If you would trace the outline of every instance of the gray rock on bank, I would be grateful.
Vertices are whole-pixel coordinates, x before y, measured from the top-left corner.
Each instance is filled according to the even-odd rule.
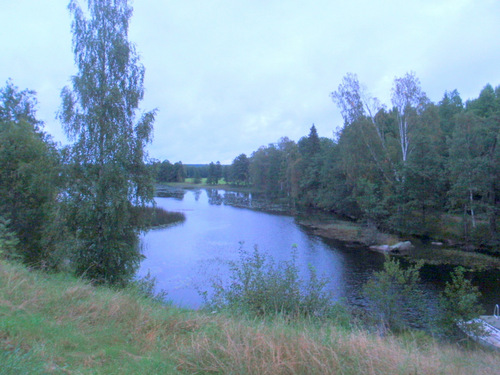
[[[414,247],[410,241],[403,241],[391,246],[387,245],[370,246],[370,250],[377,251],[383,253],[395,253],[395,254],[407,252],[413,249]]]

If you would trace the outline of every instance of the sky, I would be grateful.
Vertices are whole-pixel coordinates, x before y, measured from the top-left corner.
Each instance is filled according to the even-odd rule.
[[[341,0],[302,1],[298,0],[136,0],[131,3],[134,9],[128,39],[135,44],[146,70],[144,99],[140,111],[158,110],[154,128],[154,140],[148,147],[149,157],[160,160],[181,161],[185,164],[214,162],[229,163],[241,153],[249,155],[260,147],[276,142],[284,135],[295,141],[308,134],[313,123],[321,136],[332,138],[344,122],[329,93],[336,90],[347,72],[355,73],[371,94],[390,107],[390,92],[394,79],[412,70],[420,80],[422,88],[433,103],[439,102],[446,91],[457,89],[463,100],[476,98],[485,84],[500,85],[500,0]],[[72,51],[71,16],[67,8],[69,0],[0,0],[0,86],[10,78],[18,88],[37,91],[39,119],[45,122],[45,130],[60,144],[69,144],[56,115],[61,103],[60,93],[76,72]],[[86,7],[86,1],[80,0],[81,7]]]

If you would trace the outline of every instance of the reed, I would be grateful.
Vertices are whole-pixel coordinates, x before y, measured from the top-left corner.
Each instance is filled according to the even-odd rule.
[[[184,213],[180,212],[174,212],[168,211],[162,208],[154,206],[150,206],[146,207],[140,207],[140,214],[144,219],[144,220],[150,228],[154,228],[165,227],[181,223],[186,220]]]

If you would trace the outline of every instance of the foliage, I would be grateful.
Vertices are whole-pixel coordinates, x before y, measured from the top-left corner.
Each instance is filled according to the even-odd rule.
[[[180,161],[173,164],[171,164],[167,159],[159,164],[156,179],[159,182],[184,182],[186,174],[183,164]]]
[[[21,91],[10,82],[0,92],[0,214],[10,221],[9,227],[15,234],[19,241],[17,252],[23,262],[37,267],[44,266],[54,249],[47,245],[56,233],[50,231],[50,222],[53,217],[56,204],[56,199],[59,192],[59,156],[54,145],[50,140],[41,130],[42,123],[36,119],[34,92],[26,90]]]
[[[138,295],[152,300],[159,303],[165,303],[168,295],[167,291],[163,290],[157,291],[157,281],[156,277],[152,276],[148,269],[148,273],[144,276],[133,281],[128,285],[128,289],[134,293]]]
[[[418,124],[417,117],[419,113],[425,105],[428,100],[425,93],[421,90],[420,83],[414,72],[406,73],[404,77],[395,78],[391,94],[391,100],[393,105],[396,110],[396,114],[399,134],[399,140],[401,151],[402,162],[405,164],[414,148],[413,143],[413,134]]]
[[[246,154],[239,154],[233,161],[230,171],[230,179],[231,183],[238,185],[244,185],[248,183],[249,179],[249,168],[250,162]]]
[[[222,177],[222,166],[218,160],[215,164],[212,162],[208,165],[207,182],[208,185],[217,185]],[[194,171],[198,172],[198,169]]]
[[[126,0],[88,1],[88,13],[81,9],[76,0],[70,2],[69,9],[74,18],[72,25],[73,47],[78,73],[72,77],[72,88],[66,87],[62,90],[62,105],[59,116],[67,135],[75,141],[69,152],[67,176],[68,182],[65,199],[70,227],[77,237],[75,263],[77,273],[99,283],[124,284],[132,277],[141,258],[138,248],[138,232],[143,226],[134,215],[133,207],[146,205],[151,202],[154,190],[150,173],[144,162],[146,157],[144,147],[151,139],[155,111],[144,113],[137,122],[135,114],[143,97],[144,68],[141,64],[134,45],[128,41],[128,26],[133,11]]]
[[[207,308],[217,310],[225,308],[239,312],[246,312],[260,316],[280,314],[288,316],[323,316],[328,313],[331,306],[331,298],[325,290],[326,279],[318,277],[314,268],[309,267],[309,278],[307,282],[300,277],[296,261],[297,254],[294,250],[290,260],[276,263],[271,256],[258,250],[257,245],[252,252],[247,251],[242,246],[239,251],[239,260],[235,262],[229,262],[229,279],[227,283],[216,277],[210,280],[212,291],[210,296],[207,290],[202,292]]]
[[[481,327],[471,321],[485,313],[479,303],[480,293],[478,287],[472,285],[471,281],[465,278],[465,269],[462,267],[458,267],[451,273],[451,281],[446,283],[445,289],[441,294],[441,305],[443,312],[443,316],[441,320],[442,325],[446,332],[450,333],[455,332],[458,324],[469,331],[482,334]]]
[[[0,216],[0,259],[3,258],[12,259],[18,257],[17,251],[17,247],[19,242],[14,233],[9,230],[9,225],[10,221]]]
[[[363,285],[363,293],[369,301],[373,313],[383,325],[390,329],[401,329],[407,326],[405,319],[405,313],[411,312],[423,318],[422,312],[424,303],[422,291],[419,286],[420,278],[419,270],[423,265],[422,261],[404,270],[401,266],[399,260],[394,259],[387,256],[383,271],[374,272],[372,278]]]
[[[36,116],[36,105],[37,107],[36,93],[32,90],[27,90],[19,91],[19,88],[15,86],[10,78],[7,82],[5,87],[0,90],[0,118],[2,122],[12,122],[16,123],[25,122],[31,125],[33,129],[33,131],[41,135],[42,121],[38,120]]]
[[[450,142],[450,152],[449,165],[451,186],[449,192],[451,207],[458,211],[462,211],[464,216],[464,236],[468,239],[474,239],[473,233],[476,229],[481,214],[485,215],[489,222],[489,233],[474,242],[486,245],[495,246],[499,240],[497,219],[500,213],[498,208],[500,200],[500,151],[498,146],[500,134],[500,90],[495,91],[488,84],[482,91],[478,99],[467,102],[467,107],[465,112],[455,117],[455,126],[452,138]]]

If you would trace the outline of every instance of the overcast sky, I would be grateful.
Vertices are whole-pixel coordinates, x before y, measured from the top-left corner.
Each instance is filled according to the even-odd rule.
[[[324,0],[309,1],[287,0],[135,0],[129,38],[136,46],[146,70],[144,110],[158,109],[153,143],[149,147],[149,157],[187,163],[230,162],[241,153],[249,155],[260,146],[275,142],[285,135],[296,141],[308,133],[314,122],[320,136],[329,137],[342,125],[341,114],[330,98],[347,72],[355,72],[371,93],[386,104],[390,104],[390,90],[394,79],[410,71],[415,72],[429,98],[434,102],[440,101],[445,91],[458,90],[463,100],[476,97],[487,83],[500,85],[500,0],[352,0],[348,1]],[[36,90],[39,103],[38,117],[46,123],[45,128],[59,143],[68,143],[54,114],[60,106],[60,92],[75,71],[71,49],[71,16],[67,9],[68,0],[0,0],[0,82],[3,87],[9,76],[20,89]]]

